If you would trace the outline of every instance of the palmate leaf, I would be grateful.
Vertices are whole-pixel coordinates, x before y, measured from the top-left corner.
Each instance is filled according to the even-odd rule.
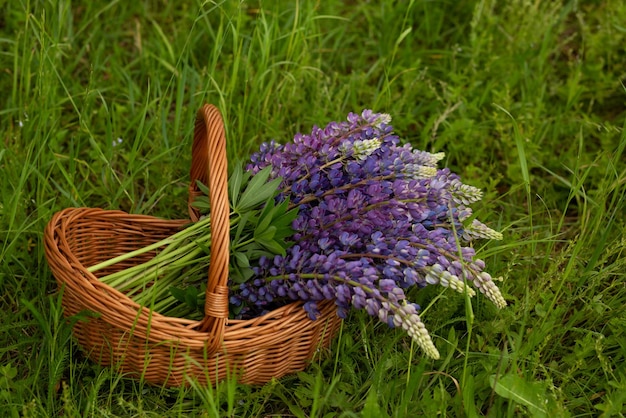
[[[185,301],[189,307],[193,310],[197,310],[198,306],[198,289],[192,286],[190,286],[186,288],[185,295]]]
[[[277,208],[276,215],[271,224],[277,228],[276,235],[276,239],[282,239],[287,238],[293,235],[294,231],[292,227],[293,222],[296,218],[298,214],[298,208],[292,208],[291,210],[287,210],[289,205],[289,199],[285,199]]]
[[[254,230],[254,235],[255,239],[260,236],[264,234],[267,229],[271,226],[272,216],[272,212],[266,213],[264,216],[265,211],[262,211],[257,224]],[[273,206],[273,198],[270,198],[266,203],[265,207]],[[274,226],[274,231],[276,228]]]
[[[268,198],[259,214],[259,220],[264,219],[269,217],[271,219],[276,210],[276,205],[272,194],[272,197]]]
[[[201,181],[197,180],[196,179],[196,184],[202,193],[206,196],[210,195],[209,194],[209,190],[208,186],[204,185]]]
[[[287,240],[294,232],[291,226],[298,213],[298,208],[289,209],[290,203],[289,199],[285,199],[278,203],[274,202],[283,178],[270,179],[272,166],[266,167],[254,175],[244,170],[240,162],[233,165],[228,181],[229,201],[232,213],[230,233],[231,247],[229,270],[229,280],[238,284],[248,281],[254,274],[252,266],[256,265],[263,256],[271,258],[277,255],[286,255],[286,249],[294,244]],[[178,300],[194,309],[194,301],[201,296],[191,290],[172,288],[171,293]],[[210,208],[208,195],[196,197],[194,205],[207,214]],[[199,189],[207,195],[209,188],[198,182]],[[207,253],[208,248],[200,246]]]
[[[206,213],[210,212],[210,203],[209,199],[203,196],[196,198],[193,203],[192,201],[192,206],[196,208],[202,212],[200,213]]]
[[[245,189],[238,200],[237,205],[233,208],[236,212],[241,213],[251,209],[266,202],[267,200],[275,195],[278,187],[282,180],[280,177],[269,181],[267,181],[271,172],[272,166],[267,166],[256,174],[252,176]]]
[[[286,250],[285,246],[281,244],[281,241],[275,240],[274,239],[266,240],[260,239],[258,241],[260,245],[271,253],[275,254],[279,254],[283,256],[286,254]]]
[[[234,266],[231,265],[229,278],[233,283],[240,284],[245,282],[249,280],[254,274],[253,269],[249,267],[241,267],[236,265]]]
[[[242,163],[240,161],[233,165],[233,169],[231,174],[228,180],[228,189],[231,208],[232,209],[236,208],[241,194],[241,187],[247,183],[250,177],[250,172],[244,172]]]
[[[245,230],[250,228],[249,226],[250,222],[250,218],[254,215],[250,212],[245,212],[247,213],[241,214],[239,221],[234,229],[234,233],[231,227],[231,244],[235,245],[245,239]]]
[[[196,184],[199,189],[203,194],[200,196],[195,197],[194,201],[192,202],[192,206],[198,209],[205,214],[209,212],[211,207],[210,202],[209,195],[209,191],[208,187],[198,180],[196,180]]]
[[[185,303],[186,299],[185,295],[186,295],[185,289],[179,288],[172,286],[168,289],[173,297],[180,302]]]
[[[179,288],[174,286],[170,286],[169,289],[170,294],[177,300],[186,306],[192,312],[196,312],[203,314],[206,287],[206,283],[202,282],[198,287],[194,286],[188,286],[184,288]]]
[[[261,243],[264,241],[269,241],[273,240],[276,232],[276,228],[272,225],[268,225],[266,228],[262,229],[259,228],[255,229],[254,238],[257,242]]]
[[[277,229],[277,236],[284,238],[293,234],[293,230],[291,227],[292,223],[298,215],[298,209],[294,208],[288,210],[290,202],[288,198],[282,201],[277,205],[275,204],[274,199],[269,199],[262,211],[259,217],[260,221],[260,228],[262,220],[269,219],[269,223]]]
[[[284,240],[294,234],[294,232],[291,226],[293,221],[297,215],[297,208],[289,210],[289,202],[288,198],[276,205],[273,198],[269,198],[259,216],[259,221],[254,231],[254,240],[264,248],[274,254],[286,255],[286,251],[284,251],[292,245]]]
[[[248,244],[242,247],[241,251],[244,252],[250,261],[251,265],[255,262],[254,261],[259,259],[263,256],[272,257],[276,254],[271,253],[264,249],[262,245],[256,241]]]
[[[247,255],[241,252],[235,252],[233,255],[233,260],[236,264],[238,266],[243,268],[247,268],[250,267],[250,263],[248,258]]]

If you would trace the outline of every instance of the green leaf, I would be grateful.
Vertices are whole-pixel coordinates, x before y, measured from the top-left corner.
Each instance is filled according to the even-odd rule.
[[[513,401],[526,407],[531,416],[540,418],[549,416],[543,402],[546,398],[546,385],[540,382],[529,382],[517,375],[511,373],[502,376],[496,382],[495,375],[490,376],[489,380],[491,386],[500,397]]]
[[[198,240],[194,241],[194,242],[206,255],[210,255],[211,252],[209,247],[205,244],[202,242]]]
[[[243,236],[245,238],[244,232],[247,227],[250,229],[249,220],[254,213],[248,212],[244,212],[241,216],[237,224],[234,236],[231,234],[231,241],[234,245],[240,242]]]
[[[277,240],[269,240],[267,241],[259,240],[259,243],[266,249],[270,252],[274,254],[278,254],[284,256],[286,253],[286,247],[282,245],[280,244],[282,243],[275,241]]]
[[[293,233],[292,224],[298,214],[298,208],[293,208],[290,210],[288,210],[289,204],[290,204],[289,199],[285,199],[278,205],[276,207],[273,213],[273,217],[275,218],[271,223],[279,229],[286,229],[290,237]]]
[[[243,268],[250,267],[250,263],[248,258],[245,253],[244,253],[237,251],[232,254],[233,257],[237,263],[238,266]]]
[[[3,379],[4,383],[7,384],[14,378],[17,376],[18,369],[14,367],[10,364],[7,364],[3,366],[0,366],[0,375]]]
[[[277,204],[274,199],[282,179],[280,178],[269,180],[272,168],[270,165],[254,175],[243,170],[239,164],[233,167],[229,180],[229,190],[232,209],[238,216],[231,221],[231,250],[229,268],[230,279],[236,283],[241,283],[250,279],[253,275],[253,269],[249,266],[256,264],[262,256],[272,257],[278,254],[285,255],[286,251],[293,243],[285,241],[295,233],[291,226],[298,213],[297,207],[289,211],[290,201],[285,199]]]
[[[254,237],[256,238],[267,230],[271,226],[272,218],[271,216],[261,216],[263,217],[259,217],[259,221],[254,230]],[[276,227],[274,227],[275,231]]]
[[[254,239],[265,239],[263,240],[273,239],[276,243],[282,247],[280,254],[284,254],[284,250],[291,245],[285,243],[284,239],[292,236],[294,232],[292,228],[292,223],[298,213],[297,208],[287,211],[289,203],[288,199],[275,206],[272,198],[268,200],[261,214],[260,219],[254,234]],[[274,231],[273,236],[267,235],[266,231],[271,227]],[[276,249],[276,244],[271,247]]]
[[[292,226],[292,224],[298,213],[297,209],[294,209],[281,216],[272,223],[277,229],[276,237],[285,238],[291,237],[294,233]]]
[[[252,264],[254,260],[258,260],[261,256],[273,257],[276,253],[271,253],[266,250],[261,246],[259,242],[256,241],[251,243],[247,244],[241,248],[241,252],[245,252]]]
[[[378,393],[374,387],[370,387],[362,412],[362,418],[375,418],[384,417],[388,415],[383,411],[378,402]]]
[[[465,407],[466,415],[469,418],[478,418],[479,416],[475,402],[476,400],[474,386],[475,388],[474,377],[470,374],[468,374],[463,381],[462,390],[462,396]]]
[[[197,186],[204,195],[208,196],[209,194],[209,190],[208,186],[204,185],[201,181],[197,180],[196,179],[196,184]]]
[[[179,288],[172,286],[169,289],[169,291],[174,298],[180,302],[186,305],[192,310],[200,310],[203,306],[203,302],[201,302],[204,298],[204,293],[206,289],[206,285],[202,284],[199,289],[193,286],[189,286],[185,288]]]
[[[241,190],[240,190],[244,180],[244,174],[242,164],[240,161],[233,165],[233,170],[228,180],[228,185],[231,208],[235,208],[237,205]]]
[[[231,264],[230,278],[233,282],[238,284],[243,283],[247,281],[252,277],[254,273],[251,267],[241,267],[237,265],[233,266]]]
[[[173,297],[180,302],[185,303],[186,301],[186,294],[185,289],[178,288],[173,286],[172,285],[169,289],[170,292]]]
[[[293,246],[296,243],[293,241],[286,241],[283,239],[279,239],[275,237],[274,240],[275,241],[280,245],[281,245],[282,248],[287,249]]]
[[[268,182],[267,181],[271,172],[272,166],[267,166],[252,177],[247,185],[245,190],[241,195],[238,205],[232,209],[240,213],[263,203],[269,198],[275,195],[282,178],[277,178]]]
[[[190,286],[186,288],[185,297],[185,302],[191,309],[196,310],[198,307],[198,289],[192,286]]]
[[[277,206],[276,204],[277,211],[279,211],[279,213],[286,213],[290,203],[290,200],[288,196],[282,200]]]
[[[258,192],[266,182],[271,172],[271,166],[267,166],[252,177],[246,186],[245,190],[241,194],[238,204],[235,209],[240,212],[255,206],[258,204],[263,202],[267,199],[263,199],[260,203],[257,198]]]
[[[192,206],[198,209],[203,213],[205,213],[209,212],[210,208],[211,207],[209,198],[205,196],[197,196],[192,203]]]
[[[276,229],[273,225],[269,225],[266,229],[263,230],[257,229],[255,231],[254,239],[262,245],[265,245],[261,242],[266,241],[272,241],[275,235]]]
[[[240,248],[240,251],[245,253],[248,254],[249,259],[254,259],[250,255],[261,248],[259,244],[256,242],[250,242]]]
[[[266,200],[262,210],[261,211],[259,215],[259,219],[263,219],[267,217],[272,218],[276,208],[273,197],[275,193],[272,196],[267,199]]]

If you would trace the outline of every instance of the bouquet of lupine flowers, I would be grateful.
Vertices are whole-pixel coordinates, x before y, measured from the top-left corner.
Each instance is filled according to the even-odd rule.
[[[304,308],[313,321],[318,316],[317,303],[324,300],[334,300],[339,317],[345,317],[349,308],[362,309],[392,327],[402,327],[431,358],[438,358],[439,354],[419,316],[420,307],[406,299],[406,289],[437,284],[474,297],[476,288],[500,308],[507,304],[470,244],[475,239],[501,239],[501,235],[474,218],[469,205],[481,199],[480,189],[463,184],[458,176],[447,169],[438,169],[437,164],[444,156],[413,149],[410,145],[401,145],[390,124],[391,116],[366,110],[360,115],[350,113],[346,122],[330,123],[324,128],[314,127],[309,135],[297,134],[290,143],[280,145],[274,141],[262,145],[245,169],[235,168],[229,180],[231,207],[231,261],[230,300],[233,316],[245,318],[261,314],[277,306],[296,300],[304,301]],[[185,308],[201,306],[203,276],[193,272],[206,272],[206,247],[211,242],[202,220],[167,241],[167,247],[147,266],[138,266],[134,272],[122,271],[101,280],[127,291],[141,301],[154,300],[154,308],[169,314],[187,315]],[[210,220],[210,207],[206,198],[198,202],[199,207],[207,208]]]

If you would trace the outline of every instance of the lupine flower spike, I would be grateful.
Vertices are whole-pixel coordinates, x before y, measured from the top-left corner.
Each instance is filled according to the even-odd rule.
[[[403,328],[430,357],[438,358],[439,354],[418,314],[420,307],[406,300],[404,289],[415,286],[440,285],[471,296],[476,295],[472,285],[502,309],[506,302],[489,274],[483,271],[484,261],[474,258],[476,252],[467,244],[476,238],[501,239],[502,235],[475,219],[470,221],[472,213],[469,206],[482,198],[480,189],[462,183],[457,175],[436,166],[445,154],[415,150],[409,145],[401,145],[390,124],[391,116],[366,110],[360,115],[350,113],[346,122],[328,124],[325,128],[314,127],[309,135],[297,134],[292,142],[282,145],[272,142],[263,144],[246,169],[254,174],[268,166],[272,166],[272,177],[282,179],[278,201],[287,199],[300,210],[294,222],[293,246],[283,255],[262,259],[254,269],[254,278],[238,286],[232,294],[231,304],[243,306],[242,315],[258,313],[280,299],[302,300],[311,319],[318,315],[316,303],[324,299],[334,300],[340,316],[344,317],[350,307],[364,310],[390,326]]]

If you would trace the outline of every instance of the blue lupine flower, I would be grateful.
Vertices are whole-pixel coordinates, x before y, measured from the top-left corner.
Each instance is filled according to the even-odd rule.
[[[262,257],[254,271],[256,279],[234,288],[231,303],[243,307],[242,315],[260,314],[272,303],[287,299],[305,301],[304,308],[310,318],[315,319],[319,314],[316,302],[334,299],[339,317],[345,318],[350,307],[364,310],[390,326],[402,327],[430,357],[438,358],[439,354],[418,314],[420,307],[407,301],[404,290],[412,286],[441,285],[472,296],[475,292],[470,285],[476,288],[500,307],[507,305],[490,275],[483,271],[486,263],[474,257],[476,252],[467,244],[477,238],[500,239],[502,235],[474,219],[470,221],[472,213],[468,205],[481,199],[480,189],[463,184],[457,175],[446,169],[436,169],[445,154],[415,150],[409,144],[401,145],[390,124],[391,116],[366,110],[360,114],[350,113],[345,122],[331,122],[325,128],[313,127],[310,135],[296,134],[291,142],[281,145],[273,141],[261,145],[259,151],[252,155],[247,170],[254,174],[268,165],[272,166],[272,176],[282,178],[278,200],[287,198],[300,209],[293,223],[293,244],[284,256]]]

